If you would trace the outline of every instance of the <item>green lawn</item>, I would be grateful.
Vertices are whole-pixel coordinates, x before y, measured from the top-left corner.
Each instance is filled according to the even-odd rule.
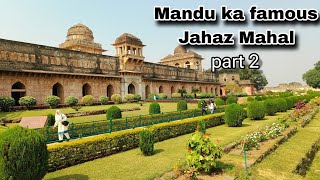
[[[256,179],[302,179],[302,177],[298,175],[291,173],[293,169],[297,166],[301,159],[311,147],[314,142],[320,137],[320,113],[316,115],[314,120],[310,122],[311,123],[304,128],[300,128],[297,133],[286,142],[280,146],[276,151],[272,153],[268,156],[260,163],[251,168],[252,176]]]
[[[0,118],[4,118],[13,119],[24,117],[37,116],[47,115],[50,113],[54,114],[56,110],[57,109],[46,109],[44,110],[33,110],[29,111],[7,112],[0,112]],[[135,116],[148,114],[149,103],[146,103],[141,106],[137,103],[131,103],[129,104],[119,104],[115,106],[117,106],[121,109],[127,109],[137,107],[138,107],[142,110],[123,112],[123,117],[128,116]],[[95,120],[104,120],[106,116],[105,114],[101,114],[103,115],[86,116],[73,118],[69,118],[69,121],[74,123],[78,123],[90,121]],[[98,106],[86,106],[82,107],[79,111],[81,112],[86,111],[100,110],[107,109],[113,105],[100,105]],[[176,111],[176,104],[178,103],[160,103],[161,111],[164,112]],[[70,108],[61,108],[60,110],[64,113],[69,113],[76,112],[74,109]],[[197,108],[197,104],[188,104],[188,108],[191,109]]]
[[[138,107],[142,110],[123,112],[122,115],[124,117],[128,116],[128,117],[132,116],[136,116],[149,114],[149,107],[150,103],[146,103],[141,106],[138,104],[129,104],[132,105],[128,107],[128,104],[123,104],[127,106],[122,107],[122,104],[120,105],[119,106],[120,109],[126,109],[136,107]],[[81,117],[69,118],[68,120],[73,123],[77,123],[86,122],[94,120],[104,120],[106,119],[106,115],[104,114],[100,114],[102,115],[86,116]],[[163,112],[167,112],[176,111],[177,107],[177,103],[159,103],[161,108],[162,113]],[[197,104],[190,104],[189,102],[188,107],[190,109],[192,109],[197,108]]]
[[[49,174],[44,178],[46,179],[88,179],[152,179],[165,173],[171,170],[175,164],[180,160],[178,159],[184,160],[186,151],[186,141],[190,138],[190,134],[179,136],[179,137],[156,143],[155,148],[156,154],[152,156],[148,157],[143,156],[138,148],[102,158],[92,161],[67,168]],[[225,145],[237,139],[241,136],[258,128],[278,121],[278,116],[269,117],[269,115],[265,120],[257,121],[253,121],[246,119],[244,122],[243,127],[235,128],[228,127],[224,125],[219,126],[208,129],[206,133],[211,134],[211,140],[216,143],[219,142],[220,145]]]
[[[306,179],[313,180],[319,180],[320,178],[320,150],[315,157],[311,166],[308,172],[307,171]]]

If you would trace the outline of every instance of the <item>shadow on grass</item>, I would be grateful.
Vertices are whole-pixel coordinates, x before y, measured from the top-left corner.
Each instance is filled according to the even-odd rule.
[[[158,149],[154,150],[154,155],[158,154],[162,152],[164,152],[164,150],[162,149]]]
[[[223,171],[229,171],[234,169],[235,165],[230,163],[226,163],[219,161],[217,161],[217,169],[221,169]]]
[[[242,124],[242,126],[241,127],[237,127],[237,128],[246,127],[253,126],[250,124]]]
[[[89,177],[87,175],[77,174],[70,174],[72,175],[67,175],[58,177],[56,178],[51,178],[47,180],[89,180]]]

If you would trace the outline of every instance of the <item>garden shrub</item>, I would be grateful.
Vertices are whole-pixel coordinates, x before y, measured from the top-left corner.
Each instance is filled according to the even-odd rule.
[[[245,113],[246,113],[243,109],[239,104],[232,103],[232,104],[227,105],[225,111],[224,119],[226,124],[230,127],[238,127],[242,126],[242,123],[246,116]]]
[[[90,106],[94,104],[95,98],[91,95],[87,95],[83,97],[82,96],[81,103],[82,103],[86,105],[86,106]]]
[[[48,114],[47,117],[47,126],[53,126],[55,123],[55,115],[53,114]]]
[[[247,117],[253,120],[260,120],[264,118],[266,113],[265,107],[263,102],[261,101],[253,101],[249,103],[247,107]]]
[[[288,110],[294,107],[294,105],[293,100],[289,97],[285,97],[287,98],[284,98],[287,104],[287,108]]]
[[[46,103],[50,105],[50,108],[56,108],[60,102],[60,98],[57,96],[48,96],[45,100]]]
[[[158,95],[153,93],[151,94],[149,94],[148,97],[149,100],[154,100],[154,96]]]
[[[198,100],[198,108],[201,109],[202,107],[202,102],[206,101],[204,100]]]
[[[30,96],[23,96],[25,97],[22,97],[19,99],[19,103],[21,106],[25,106],[28,110],[32,109],[30,108],[38,103],[37,102],[35,98]]]
[[[101,96],[100,95],[99,100],[102,105],[107,105],[107,104],[109,100],[110,99],[106,96]]]
[[[66,105],[70,106],[74,106],[78,104],[78,98],[74,96],[68,96],[65,100]]]
[[[301,100],[299,101],[298,102],[294,104],[295,109],[301,109],[306,106],[306,102]]]
[[[219,97],[224,101],[222,102],[226,102],[226,101],[229,96],[223,96]]]
[[[87,161],[91,161],[92,159],[106,156],[127,150],[139,147],[139,134],[142,129],[137,128],[133,129],[104,134],[96,136],[80,139],[66,143],[61,143],[52,145],[48,147],[50,152],[49,167],[49,171],[55,171],[59,169],[82,163]],[[223,124],[223,113],[201,116],[190,119],[159,124],[154,125],[151,127],[155,138],[155,142],[163,141],[168,139],[187,134],[192,133],[196,129],[197,123],[200,120],[205,122],[207,128],[209,128]],[[56,133],[54,133],[55,139],[56,137]],[[105,125],[109,124],[107,121]],[[92,127],[92,123],[91,125],[87,127]],[[125,124],[123,121],[121,124]],[[90,130],[90,128],[85,129]]]
[[[0,96],[0,105],[1,111],[6,111],[4,112],[10,111],[10,108],[15,105],[15,101],[14,98],[7,96]]]
[[[131,102],[134,100],[134,94],[126,94],[124,98],[126,101]]]
[[[237,98],[230,96],[229,96],[226,101],[227,106],[228,104],[237,103]]]
[[[251,102],[255,100],[254,97],[250,96],[247,98],[248,103],[249,102]]]
[[[174,93],[170,96],[173,98],[181,98],[181,94],[179,93]]]
[[[2,133],[0,137],[0,177],[4,179],[21,180],[19,179],[32,180],[40,180],[44,177],[47,172],[48,166],[48,152],[45,138],[39,133],[34,130],[26,128],[23,128],[19,126],[15,126]]]
[[[177,104],[177,111],[183,111],[188,109],[187,102],[184,100],[179,100]]]
[[[276,98],[278,99],[274,99],[277,109],[278,112],[286,112],[288,108],[287,103],[283,98]]]
[[[199,120],[198,122],[197,120],[197,130],[202,133],[205,134],[206,132],[206,126],[204,121]]]
[[[272,99],[268,99],[264,101],[264,103],[266,114],[272,116],[276,114],[277,110],[277,106],[274,100]]]
[[[136,101],[140,101],[141,99],[141,95],[139,94],[134,94],[134,100]]]
[[[161,93],[158,95],[159,99],[167,99],[167,94],[163,93]]]
[[[185,94],[185,97],[189,99],[194,98],[194,93],[189,93]]]
[[[149,114],[160,114],[161,112],[160,106],[159,103],[155,102],[152,102],[149,107]]]
[[[111,100],[116,104],[121,104],[122,102],[122,98],[120,94],[114,94],[111,96]]]
[[[217,99],[214,99],[215,104],[218,106],[224,105],[224,101],[220,98],[215,98]]]
[[[262,101],[263,100],[261,96],[256,96],[255,99],[257,101]]]
[[[122,118],[122,114],[121,109],[120,109],[116,106],[112,106],[108,109],[107,110],[107,114],[106,112],[107,118],[108,120],[112,118],[113,119],[118,119]]]
[[[154,135],[150,129],[144,129],[140,131],[140,133],[139,146],[141,151],[144,155],[149,156],[154,154]]]
[[[218,146],[216,144],[212,143],[208,135],[204,134],[199,131],[194,132],[191,137],[187,143],[188,153],[186,159],[187,164],[187,168],[188,168],[192,177],[194,177],[199,174],[199,172],[204,171],[208,173],[217,166],[216,160],[221,158],[222,156],[222,149]],[[194,172],[197,172],[195,175]]]

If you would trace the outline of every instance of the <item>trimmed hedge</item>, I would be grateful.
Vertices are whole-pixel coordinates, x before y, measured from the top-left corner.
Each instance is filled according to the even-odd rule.
[[[78,98],[74,96],[68,96],[65,100],[66,105],[70,106],[74,106],[78,104]]]
[[[106,115],[108,120],[112,119],[110,118],[114,119],[118,119],[122,118],[122,114],[121,109],[116,106],[111,106],[108,110],[107,108],[107,112]]]
[[[149,156],[154,154],[154,136],[153,132],[149,129],[142,129],[144,130],[140,131],[140,135],[139,146],[141,151],[144,155]]]
[[[120,94],[114,94],[111,96],[111,100],[115,102],[113,103],[120,104],[122,103],[122,98]]]
[[[276,98],[278,99],[274,99],[274,101],[276,105],[277,111],[280,112],[286,112],[288,108],[287,102],[282,98]]]
[[[60,102],[61,101],[59,97],[57,96],[48,96],[45,100],[46,103],[50,105],[50,108],[56,108]]]
[[[230,104],[234,103],[237,104],[237,98],[231,96],[227,98],[226,103],[227,105]]]
[[[233,103],[228,105],[227,106],[225,109],[225,114],[224,118],[226,125],[227,123],[229,127],[241,127],[242,125],[242,123],[246,116],[246,113],[244,109],[238,104]]]
[[[149,106],[149,114],[160,114],[161,112],[160,106],[159,103],[155,102],[152,102]]]
[[[91,95],[87,95],[83,97],[82,96],[81,103],[82,103],[86,105],[86,106],[90,106],[94,104],[95,98]]]
[[[0,105],[1,111],[6,111],[4,112],[10,111],[11,107],[15,105],[15,99],[11,97],[7,96],[0,96]]]
[[[277,111],[277,107],[276,102],[272,99],[268,99],[264,101],[265,111],[266,109],[266,114],[270,116],[274,116],[275,115]]]
[[[49,154],[50,152],[49,163],[49,172],[64,168],[85,162],[98,158],[139,147],[139,135],[142,128],[138,128],[129,130],[121,131],[109,134],[105,134],[63,143],[55,144],[48,146]],[[154,134],[154,138],[155,142],[157,142],[176,137],[182,135],[194,132],[197,126],[197,122],[201,120],[205,123],[207,128],[217,126],[223,124],[223,117],[224,113],[217,114],[212,114],[204,116],[200,116],[195,118],[172,122],[154,125],[151,128]]]
[[[255,98],[251,96],[250,95],[247,99],[248,102],[251,102],[255,100]]]
[[[187,102],[184,100],[180,100],[179,102],[178,100],[177,107],[177,111],[183,111],[188,109]]]
[[[25,106],[28,110],[32,109],[30,108],[38,103],[37,102],[35,98],[30,96],[23,96],[25,97],[22,97],[19,99],[19,103],[21,106]]]
[[[48,114],[47,117],[47,126],[53,126],[55,123],[55,115],[53,114]]]
[[[133,95],[135,94],[126,94],[124,98],[126,101],[131,102],[133,101],[135,96]]]
[[[214,99],[215,104],[218,106],[224,105],[224,101],[220,98],[215,98],[217,99]]]
[[[135,116],[118,119],[112,121],[112,132],[128,129],[134,128],[142,126],[148,126],[156,124],[161,123],[179,120],[196,116],[201,116],[201,109],[195,109],[193,110],[189,110],[185,111],[156,114],[151,115]],[[110,132],[110,120],[103,120],[101,121],[97,121],[75,124],[71,123],[69,126],[69,133],[71,138],[76,137],[82,136],[82,137],[95,135],[98,134],[102,134]],[[56,130],[49,128],[39,128],[38,131],[45,135],[45,136],[49,142],[57,140]],[[217,109],[216,112],[220,112],[224,109]]]
[[[109,98],[106,96],[101,96],[100,95],[99,100],[102,105],[106,105],[108,102]]]
[[[48,152],[46,142],[43,136],[39,133],[34,130],[26,128],[23,128],[19,126],[16,126],[6,131],[1,134],[0,139],[0,178],[3,179],[18,180],[22,179],[27,180],[40,180],[44,177],[47,172],[48,164]]]
[[[261,101],[252,101],[247,107],[247,117],[253,120],[260,120],[264,118],[266,113],[265,107],[263,102]]]

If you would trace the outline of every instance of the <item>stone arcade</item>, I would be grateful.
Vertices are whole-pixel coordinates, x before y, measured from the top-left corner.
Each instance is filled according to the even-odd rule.
[[[253,84],[245,80],[240,80],[239,75],[235,74],[221,74],[217,80],[212,73],[207,73],[202,71],[202,57],[193,51],[187,51],[183,46],[178,46],[174,51],[174,55],[169,55],[164,58],[158,63],[153,63],[144,61],[143,50],[144,45],[140,39],[130,34],[125,33],[116,39],[113,45],[116,49],[116,56],[102,55],[106,50],[102,49],[101,44],[94,42],[94,37],[92,31],[87,27],[81,24],[77,24],[68,30],[67,38],[65,42],[60,44],[59,48],[2,39],[0,39],[0,96],[12,96],[17,100],[21,97],[26,95],[35,97],[39,104],[43,104],[46,97],[52,95],[59,96],[63,102],[66,97],[72,95],[80,98],[86,95],[92,95],[96,97],[104,95],[110,98],[112,94],[121,94],[123,98],[124,95],[129,93],[141,95],[143,99],[147,98],[149,93],[166,93],[169,97],[183,87],[187,92],[191,92],[192,87],[198,88],[205,93],[213,93],[217,96],[225,95],[224,85],[229,81],[234,81],[238,82],[245,92],[250,95],[254,92]]]

